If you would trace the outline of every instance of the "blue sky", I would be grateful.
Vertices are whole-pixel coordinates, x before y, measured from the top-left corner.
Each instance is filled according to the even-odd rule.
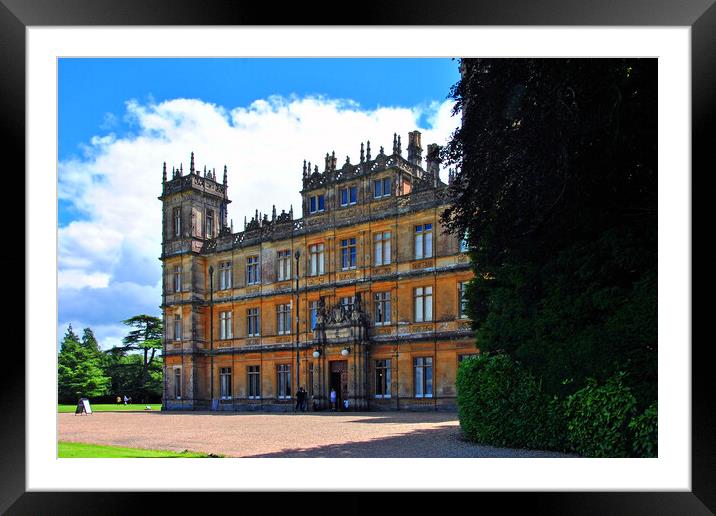
[[[141,312],[158,315],[161,296],[159,265],[161,205],[156,198],[161,192],[161,164],[187,168],[190,151],[196,152],[197,168],[229,169],[230,216],[236,232],[243,227],[243,216],[251,216],[255,209],[268,213],[274,203],[278,210],[298,207],[302,160],[306,159],[321,167],[325,152],[335,150],[341,164],[347,155],[355,163],[361,141],[369,140],[376,151],[381,144],[389,149],[396,131],[407,141],[407,132],[417,128],[423,132],[423,146],[433,142],[443,144],[458,122],[451,115],[452,102],[446,99],[450,88],[458,79],[457,61],[442,59],[221,59],[60,59],[58,69],[59,162],[58,166],[59,264],[59,317],[60,339],[70,321],[77,330],[90,325],[104,348],[118,343],[126,329],[118,322]]]

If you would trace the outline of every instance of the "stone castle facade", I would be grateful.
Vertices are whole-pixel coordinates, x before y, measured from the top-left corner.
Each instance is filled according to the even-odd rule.
[[[303,163],[302,218],[294,218],[293,210],[256,215],[244,224],[244,231],[234,233],[227,223],[228,187],[226,166],[220,183],[214,171],[197,172],[192,154],[188,175],[181,166],[168,177],[165,163],[162,190],[163,219],[162,238],[164,343],[164,408],[168,410],[292,410],[299,386],[308,391],[308,410],[329,408],[331,390],[335,390],[337,407],[352,410],[454,410],[456,369],[461,358],[477,352],[470,324],[464,313],[463,288],[472,275],[468,258],[458,238],[443,232],[438,218],[447,205],[447,185],[439,177],[438,145],[428,145],[424,168],[420,132],[410,132],[406,160],[403,156],[400,137],[395,134],[391,155],[381,148],[374,158],[369,144],[361,144],[360,161],[337,166],[335,155],[326,154],[323,170]]]

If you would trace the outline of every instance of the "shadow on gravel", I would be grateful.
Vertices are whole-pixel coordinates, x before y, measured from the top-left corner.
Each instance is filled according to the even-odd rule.
[[[481,458],[570,457],[555,452],[498,448],[477,445],[463,440],[458,428],[454,427],[417,430],[402,435],[376,439],[365,442],[353,442],[320,446],[311,448],[290,448],[277,452],[245,456],[255,458]]]

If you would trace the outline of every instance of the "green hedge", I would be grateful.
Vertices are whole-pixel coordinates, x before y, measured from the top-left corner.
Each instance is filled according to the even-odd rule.
[[[564,445],[564,430],[558,401],[545,395],[540,385],[534,378],[506,355],[485,356],[481,355],[464,360],[459,367],[457,377],[457,396],[460,425],[466,437],[478,443],[495,446],[535,449],[562,449]]]
[[[637,457],[658,457],[658,417],[657,402],[654,402],[641,414],[632,419],[628,426],[631,434],[633,455]]]
[[[457,380],[458,414],[461,428],[466,438],[480,444],[503,447],[552,450],[573,452],[586,457],[657,457],[657,402],[652,403],[641,415],[636,412],[637,402],[631,390],[625,383],[626,374],[617,373],[600,386],[595,379],[587,379],[587,385],[562,401],[548,397],[533,376],[506,354],[480,355],[463,360],[458,369]]]
[[[636,401],[630,389],[624,383],[624,373],[618,373],[607,380],[605,384],[600,386],[594,379],[588,379],[586,386],[568,397],[563,405],[567,424],[567,437],[570,448],[582,456],[597,457],[629,457],[631,450],[627,427],[635,413]]]

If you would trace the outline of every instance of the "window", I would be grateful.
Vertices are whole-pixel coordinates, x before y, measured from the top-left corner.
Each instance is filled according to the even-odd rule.
[[[459,243],[459,251],[461,252],[465,252],[469,251],[469,247],[468,236],[467,232],[465,232]]]
[[[432,367],[433,361],[432,357],[418,357],[414,359],[414,381],[415,397],[417,398],[432,397],[433,392],[432,371]]]
[[[177,314],[175,314],[174,319],[174,340],[179,342],[182,338],[182,334],[181,315]]]
[[[174,292],[181,292],[181,266],[174,266],[173,278]]]
[[[352,313],[354,305],[355,300],[355,296],[350,296],[346,297],[342,297],[340,300],[340,306],[345,312],[349,314]]]
[[[309,245],[310,263],[310,270],[309,272],[311,276],[321,275],[324,274],[324,244],[315,244],[310,246]]]
[[[260,282],[260,278],[259,257],[257,256],[247,257],[247,267],[246,271],[247,277],[247,284],[256,284]]]
[[[341,268],[345,270],[357,267],[356,266],[356,237],[352,238],[346,239],[341,240]]]
[[[290,369],[290,365],[286,364],[281,364],[277,366],[277,397],[280,399],[286,399],[291,397],[291,386]]]
[[[391,178],[387,178],[379,179],[373,181],[374,198],[386,197],[391,195]]]
[[[385,232],[381,232],[374,234],[374,264],[377,266],[391,264],[391,233],[387,231]]]
[[[220,368],[220,395],[221,399],[231,399],[232,395],[232,383],[231,379],[232,375],[231,372],[231,368]]]
[[[206,210],[206,238],[213,238],[214,222],[214,210]]]
[[[231,289],[232,283],[232,264],[231,260],[226,262],[221,262],[219,266],[219,290]]]
[[[173,220],[174,236],[179,237],[181,234],[181,207],[177,207],[173,209]]]
[[[466,290],[467,282],[458,282],[458,318],[467,318],[467,305]]]
[[[390,398],[391,394],[391,360],[377,360],[375,370],[375,398]]]
[[[278,281],[291,280],[291,251],[289,250],[278,251]]]
[[[432,229],[432,224],[415,225],[415,259],[418,259],[432,257],[432,238],[433,234]]]
[[[477,356],[476,352],[472,354],[464,354],[458,355],[458,365],[466,359]]]
[[[261,396],[260,369],[260,366],[256,365],[247,367],[248,385],[248,399],[259,399]]]
[[[221,311],[220,314],[220,339],[229,339],[233,338],[232,331],[232,311]]]
[[[315,369],[313,363],[309,363],[308,376],[308,380],[309,384],[308,387],[308,394],[312,396],[316,396],[316,391],[315,386],[317,382],[315,382]]]
[[[374,298],[375,312],[375,325],[381,325],[391,322],[391,309],[390,292],[380,292],[375,294]]]
[[[340,189],[340,200],[341,206],[346,206],[356,204],[357,200],[357,186],[349,186],[351,187]]]
[[[419,287],[414,289],[415,304],[414,302],[415,310],[415,322],[432,321],[432,302],[433,286],[428,286],[426,287]]]
[[[311,196],[309,200],[309,213],[323,212],[325,209],[325,198],[323,194],[315,196]]]
[[[181,368],[174,368],[174,395],[175,399],[181,399],[182,393],[181,370]]]
[[[291,309],[290,304],[278,304],[277,307],[277,333],[280,335],[288,334],[291,333]]]
[[[310,304],[310,325],[311,323],[310,329],[313,330],[315,329],[317,320],[318,305],[318,301],[311,301]]]
[[[260,328],[259,307],[247,309],[247,336],[252,337],[260,335]]]

